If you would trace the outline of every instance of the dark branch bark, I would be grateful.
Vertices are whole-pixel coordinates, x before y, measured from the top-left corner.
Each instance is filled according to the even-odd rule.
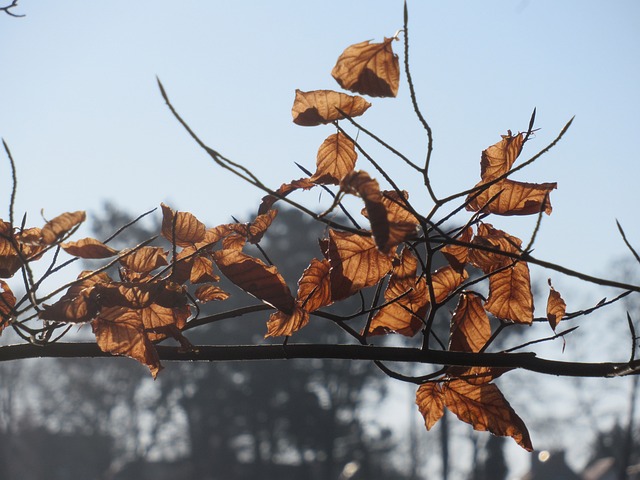
[[[557,376],[602,377],[611,377],[632,374],[640,374],[640,361],[620,363],[589,363],[567,362],[539,358],[533,353],[474,353],[439,351],[425,351],[415,348],[389,347],[354,345],[325,345],[296,344],[292,345],[269,345],[199,346],[196,351],[186,351],[180,347],[156,346],[161,359],[169,361],[219,361],[272,360],[324,358],[336,359],[402,362],[456,366],[478,366],[516,368]],[[5,361],[32,358],[55,358],[110,357],[111,355],[100,350],[96,343],[56,343],[45,346],[27,345],[12,345],[0,347],[0,361]]]

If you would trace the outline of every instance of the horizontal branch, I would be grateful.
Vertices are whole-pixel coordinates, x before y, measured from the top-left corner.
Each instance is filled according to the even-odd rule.
[[[620,363],[596,363],[566,362],[539,358],[533,353],[471,353],[429,350],[425,351],[415,348],[351,345],[305,344],[291,345],[256,345],[216,346],[198,346],[196,350],[186,351],[181,347],[156,346],[160,359],[170,361],[224,361],[306,359],[312,358],[402,362],[452,366],[479,366],[523,369],[540,373],[559,376],[590,377],[612,377],[630,374],[640,374],[640,361]],[[43,346],[25,344],[0,347],[0,362],[30,358],[57,358],[110,357],[111,355],[101,351],[95,343],[56,343]]]

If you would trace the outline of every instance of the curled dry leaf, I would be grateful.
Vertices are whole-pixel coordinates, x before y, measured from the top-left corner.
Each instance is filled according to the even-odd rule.
[[[512,369],[513,368],[491,367],[472,367],[468,368],[462,367],[449,367],[447,370],[447,376],[463,380],[473,385],[479,385],[491,382],[491,381]]]
[[[247,239],[250,243],[255,244],[259,243],[265,233],[270,226],[277,215],[278,211],[274,209],[272,209],[267,212],[263,214],[258,215],[248,226]]]
[[[461,245],[456,245],[450,244],[442,248],[441,251],[452,267],[458,271],[462,270],[469,260],[469,247]],[[469,226],[463,230],[457,238],[457,240],[467,243],[471,242],[473,234],[473,229]]]
[[[505,179],[486,188],[478,195],[471,194],[468,198],[466,208],[470,211],[489,213],[506,216],[539,214],[540,212],[551,213],[552,207],[549,198],[550,192],[557,188],[557,183],[545,183],[539,184],[520,182]],[[482,182],[476,186],[481,186]]]
[[[330,123],[336,120],[344,118],[342,112],[350,117],[355,117],[361,115],[372,105],[363,98],[358,96],[353,96],[329,90],[320,90],[305,92],[296,89],[296,95],[292,109],[293,122],[302,126],[313,126]]]
[[[329,230],[328,256],[331,267],[330,275],[331,287],[331,298],[335,301],[349,297],[364,288],[374,285],[392,269],[392,263],[388,256],[381,253],[371,238],[352,233]]]
[[[258,210],[258,214],[263,214],[268,212],[272,208],[273,204],[281,198],[285,197],[294,191],[299,189],[308,190],[317,185],[308,178],[303,178],[301,179],[291,181],[293,182],[283,184],[276,190],[275,195],[271,194],[264,196]]]
[[[423,327],[423,319],[426,313],[428,293],[425,280],[416,276],[418,260],[410,250],[406,248],[402,251],[400,263],[394,269],[384,294],[386,305],[377,312],[370,324],[368,335],[380,335],[392,332],[407,336],[414,336]]]
[[[465,292],[460,295],[459,301],[453,314],[450,325],[450,333],[449,350],[455,351],[470,352],[477,353],[483,348],[491,336],[491,329],[489,319],[483,307],[483,301],[480,296],[473,292]]]
[[[60,215],[47,222],[41,230],[41,238],[43,243],[47,245],[51,245],[61,238],[68,234],[73,228],[85,221],[86,215],[84,211],[77,211],[75,212],[67,212]]]
[[[341,182],[341,190],[347,193],[358,195],[362,198],[365,204],[366,215],[370,222],[373,236],[376,244],[382,253],[388,253],[392,246],[389,243],[389,224],[387,216],[387,211],[382,201],[383,198],[377,181],[371,178],[367,172],[361,171],[355,171],[348,174]]]
[[[566,311],[566,305],[559,292],[555,290],[551,283],[551,279],[548,279],[548,283],[550,288],[547,304],[547,318],[551,327],[554,331],[564,316]]]
[[[7,324],[7,322],[11,317],[17,300],[7,283],[1,280],[0,281],[0,334]]]
[[[225,300],[229,298],[229,294],[217,286],[209,284],[198,286],[195,292],[195,296],[197,300],[201,303],[206,303],[212,301],[221,301]]]
[[[281,311],[291,315],[294,311],[295,301],[286,283],[275,266],[267,266],[260,260],[232,248],[214,252],[214,260],[223,274],[233,283],[248,293]]]
[[[349,46],[339,57],[331,73],[335,80],[346,90],[375,97],[396,97],[399,85],[399,63],[397,55],[393,54],[392,43],[396,38],[385,38],[383,43],[372,43],[366,41]]]
[[[125,307],[111,307],[102,310],[98,316],[91,322],[98,346],[102,351],[116,355],[124,355],[132,358],[147,366],[150,370],[154,379],[162,367],[156,349],[144,329],[141,310],[129,309]]]
[[[186,212],[180,212],[176,213],[168,206],[163,203],[161,205],[163,214],[162,227],[161,233],[164,238],[173,243],[175,238],[175,243],[182,247],[186,247],[202,241],[204,238],[206,229],[205,225],[196,218],[193,214]]]
[[[85,238],[77,241],[63,243],[60,245],[63,250],[73,256],[85,259],[96,259],[107,258],[118,254],[118,251],[93,238]]]
[[[308,312],[312,312],[322,307],[332,304],[330,277],[330,265],[328,260],[324,259],[322,260],[312,259],[310,265],[306,268],[298,282],[297,302],[299,306]]]
[[[533,450],[529,434],[524,423],[509,404],[496,385],[489,383],[474,385],[463,380],[453,380],[442,385],[445,406],[464,422],[468,423],[477,431],[489,431],[495,435],[512,437],[518,445],[528,451]]]
[[[136,250],[130,251],[123,251],[119,262],[126,268],[131,271],[143,274],[147,274],[157,268],[168,265],[167,257],[168,253],[163,248],[159,247],[144,246]]]
[[[309,181],[319,184],[331,184],[338,185],[345,176],[354,170],[357,158],[357,154],[355,150],[355,144],[343,134],[339,132],[328,136],[318,150],[316,162],[317,168],[313,176],[309,178]]]
[[[508,172],[521,152],[524,141],[524,135],[519,133],[514,136],[509,130],[508,135],[503,135],[501,140],[483,151],[481,157],[481,177],[484,182],[492,180]]]
[[[493,228],[492,225],[483,223],[478,226],[477,233],[472,243],[481,247],[485,247],[511,254],[516,254],[518,255],[522,252],[521,248],[522,242],[519,238],[512,236],[501,230]],[[489,273],[513,263],[514,258],[478,248],[472,248],[469,253],[469,259],[474,266],[481,269],[485,273]]]
[[[219,281],[219,277],[213,273],[213,261],[207,256],[198,255],[194,257],[192,267],[190,273],[190,282],[193,284],[198,284],[202,283],[215,282]]]
[[[164,307],[158,304],[151,304],[150,306],[141,310],[141,318],[143,326],[148,337],[153,343],[164,339],[170,336],[177,339],[181,337],[180,331],[185,325],[187,320],[191,314],[189,307],[187,306],[172,308]]]
[[[297,306],[291,314],[280,311],[272,313],[267,323],[268,332],[264,337],[289,336],[304,327],[309,322],[309,313],[305,310]]]
[[[92,294],[96,286],[106,285],[112,282],[111,278],[104,272],[98,274],[88,271],[82,271],[78,277],[78,282],[73,284],[61,298],[52,305],[43,305],[43,309],[39,313],[39,319],[59,322],[78,323],[91,321],[98,312],[100,307],[98,304],[96,296]]]
[[[429,382],[421,385],[418,389],[416,395],[416,403],[422,416],[424,417],[426,429],[429,430],[441,419],[444,414],[444,397],[440,383]]]

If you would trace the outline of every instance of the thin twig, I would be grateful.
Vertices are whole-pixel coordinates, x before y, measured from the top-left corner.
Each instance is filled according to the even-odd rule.
[[[618,220],[616,220],[616,224],[624,242],[639,263],[640,263],[640,256],[632,246],[628,240],[622,227]]]
[[[14,209],[16,197],[17,189],[17,179],[16,168],[15,163],[9,148],[7,144],[3,138],[2,140],[4,148],[9,160],[11,169],[12,179],[12,189],[10,198],[9,211],[9,222],[13,227],[14,223]]]

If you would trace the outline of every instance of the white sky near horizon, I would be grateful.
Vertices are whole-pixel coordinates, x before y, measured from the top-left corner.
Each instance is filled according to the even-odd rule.
[[[191,211],[210,226],[230,221],[231,214],[247,220],[263,195],[215,166],[169,113],[157,89],[156,74],[162,81],[175,107],[208,145],[247,167],[272,188],[302,175],[294,161],[314,170],[316,150],[333,127],[303,128],[292,124],[290,112],[295,90],[340,89],[329,74],[338,56],[349,44],[391,36],[402,27],[402,1],[374,0],[169,2],[164,0],[89,2],[77,0],[38,2],[22,0],[16,12],[26,14],[25,19],[0,15],[0,133],[13,152],[19,179],[15,216],[28,213],[28,225],[39,225],[41,208],[47,217],[80,209],[99,214],[106,199],[133,213],[142,213],[164,201],[179,209]],[[632,0],[604,1],[505,0],[432,2],[409,1],[412,72],[421,106],[435,133],[432,179],[436,192],[442,196],[473,186],[478,180],[480,153],[509,130],[525,131],[534,106],[539,130],[521,155],[527,159],[554,139],[565,123],[575,114],[575,122],[557,147],[514,178],[531,182],[559,182],[551,196],[554,212],[543,220],[534,256],[591,274],[616,277],[610,263],[628,253],[616,229],[615,218],[621,222],[631,242],[640,249],[638,152],[635,143],[640,125],[640,3]],[[373,107],[358,121],[414,160],[423,161],[426,139],[412,112],[405,82],[396,99],[372,99]],[[382,164],[410,194],[418,209],[431,208],[420,178],[391,156],[372,146]],[[610,289],[584,300],[584,287],[556,273],[534,272],[542,280],[550,276],[573,310],[615,293]],[[534,226],[535,218],[502,218],[491,223],[525,239]],[[11,185],[8,162],[0,150],[0,218],[6,218]],[[318,193],[295,196],[314,207]],[[362,157],[357,167],[374,172]],[[395,52],[402,53],[401,41],[394,43]],[[366,149],[372,143],[360,136]]]

